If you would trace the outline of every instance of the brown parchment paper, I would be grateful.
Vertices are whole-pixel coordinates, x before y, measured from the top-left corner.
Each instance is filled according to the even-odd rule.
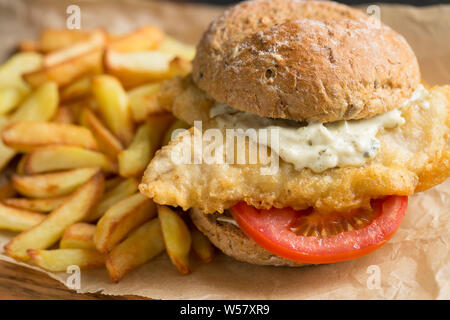
[[[432,189],[411,197],[407,214],[399,230],[389,243],[371,255],[352,261],[330,265],[297,268],[263,267],[238,262],[222,254],[218,254],[214,261],[208,264],[201,264],[192,259],[192,275],[180,276],[164,254],[129,274],[119,284],[113,284],[104,269],[81,272],[81,292],[99,292],[118,295],[138,295],[159,299],[450,299],[450,178],[444,183]],[[153,23],[162,27],[169,33],[189,43],[195,43],[210,20],[220,13],[224,8],[216,7],[133,0],[92,1],[75,1],[81,8],[81,27],[87,29],[97,27],[104,27],[114,32],[128,31],[143,24]],[[430,84],[450,84],[450,6],[437,6],[422,8],[394,5],[380,5],[381,19],[406,37],[418,56],[424,80]],[[12,51],[19,40],[27,38],[35,39],[43,27],[65,27],[66,7],[75,2],[69,1],[36,0],[32,1],[0,0],[0,60],[4,60]],[[0,232],[0,248],[14,235],[7,232]],[[64,273],[46,273],[64,284],[68,275]],[[1,253],[0,259],[17,263]],[[27,264],[18,263],[28,267],[38,269]]]

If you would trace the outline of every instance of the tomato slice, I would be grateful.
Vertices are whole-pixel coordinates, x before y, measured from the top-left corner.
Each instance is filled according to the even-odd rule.
[[[372,200],[371,205],[371,210],[366,211],[356,210],[347,214],[332,214],[322,215],[310,210],[296,211],[290,208],[280,209],[260,210],[241,202],[231,208],[231,214],[245,234],[262,247],[276,255],[293,261],[316,264],[331,263],[354,259],[365,255],[379,248],[389,240],[398,228],[406,212],[408,200],[407,196],[388,196],[382,199]],[[305,228],[305,224],[313,227]]]

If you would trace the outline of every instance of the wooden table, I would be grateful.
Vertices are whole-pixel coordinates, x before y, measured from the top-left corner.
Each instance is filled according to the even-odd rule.
[[[132,296],[115,296],[96,294],[80,294],[68,289],[62,284],[43,273],[30,269],[3,261],[0,261],[0,299],[7,300],[22,300],[45,299],[54,299],[63,300],[67,299],[86,300],[94,300],[105,299],[109,300],[132,299],[143,299],[142,297]]]

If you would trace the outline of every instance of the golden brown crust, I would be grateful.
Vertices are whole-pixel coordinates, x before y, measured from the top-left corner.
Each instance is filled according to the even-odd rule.
[[[309,265],[304,263],[299,263],[274,255],[257,244],[251,239],[246,236],[239,228],[229,223],[217,221],[216,219],[218,215],[204,215],[201,210],[194,208],[190,210],[191,219],[198,229],[207,236],[212,243],[223,252],[237,260],[249,263],[261,265],[282,266],[299,267]]]
[[[344,119],[356,119],[365,118],[394,109],[413,92],[420,82],[420,73],[416,57],[404,38],[388,27],[378,23],[361,12],[343,5],[327,2],[284,0],[259,0],[240,4],[230,9],[212,23],[199,44],[193,66],[193,77],[198,86],[219,102],[227,104],[235,108],[268,117],[285,118],[301,121],[317,121],[326,122]]]
[[[443,181],[450,176],[450,154],[447,144],[449,135],[450,113],[450,86],[432,88],[422,102],[413,102],[402,109],[402,116],[405,120],[404,124],[397,128],[384,130],[378,134],[380,149],[376,157],[360,167],[346,167],[329,169],[321,173],[315,173],[308,169],[296,170],[291,164],[280,160],[278,173],[271,175],[260,175],[261,164],[178,164],[173,162],[184,145],[180,136],[158,151],[145,172],[140,187],[141,192],[160,204],[179,206],[186,210],[192,207],[200,208],[205,213],[222,212],[243,199],[249,204],[261,209],[291,207],[298,210],[313,207],[321,211],[346,211],[367,205],[371,199],[389,194],[408,195],[427,189]],[[187,98],[187,94],[183,94],[184,98],[177,101],[184,114],[193,114],[198,112],[197,105],[190,105],[190,101],[195,101],[204,95]],[[203,122],[203,128],[214,127],[214,122]],[[184,92],[196,93],[195,88]],[[193,130],[185,133],[191,138]]]
[[[209,117],[209,111],[214,102],[204,91],[200,89],[194,84],[190,75],[183,77],[179,77],[166,81],[162,83],[158,95],[158,102],[163,108],[170,112],[176,117],[192,125],[197,119],[208,123]],[[195,106],[195,108],[189,108],[185,106]]]

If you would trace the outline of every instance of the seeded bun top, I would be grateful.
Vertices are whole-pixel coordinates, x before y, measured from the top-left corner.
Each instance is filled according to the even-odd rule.
[[[213,21],[199,43],[193,65],[193,78],[197,85],[218,102],[265,117],[283,118],[301,121],[318,121],[323,122],[367,118],[393,109],[399,106],[403,100],[410,96],[421,80],[416,57],[404,38],[388,27],[359,11],[337,3],[293,0],[258,0],[244,2],[230,9]]]

